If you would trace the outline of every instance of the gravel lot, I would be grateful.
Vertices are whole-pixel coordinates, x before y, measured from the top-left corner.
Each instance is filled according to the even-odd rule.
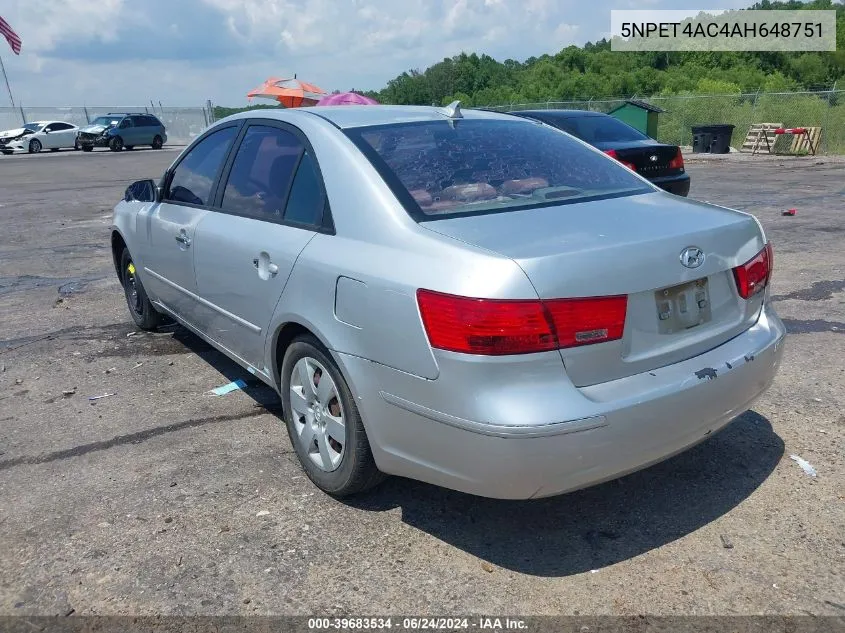
[[[111,209],[131,180],[159,176],[176,152],[167,149],[0,157],[0,614],[338,614],[805,614],[845,616],[845,217],[845,161],[833,158],[736,157],[689,161],[693,197],[755,212],[774,241],[776,306],[790,329],[782,370],[773,388],[748,412],[711,440],[658,466],[592,489],[552,499],[516,503],[477,498],[395,478],[365,497],[341,503],[318,492],[301,472],[279,418],[274,394],[261,386],[215,399],[204,392],[247,373],[176,326],[156,334],[135,333],[111,264],[107,231]],[[789,455],[801,456],[818,470],[813,479]],[[780,215],[790,206],[798,209],[795,218]],[[90,404],[90,395],[115,394]]]

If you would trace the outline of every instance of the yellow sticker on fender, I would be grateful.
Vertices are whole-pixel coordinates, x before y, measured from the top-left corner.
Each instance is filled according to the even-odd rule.
[[[129,273],[134,275],[135,273],[135,268],[133,263],[130,263],[127,269]]]

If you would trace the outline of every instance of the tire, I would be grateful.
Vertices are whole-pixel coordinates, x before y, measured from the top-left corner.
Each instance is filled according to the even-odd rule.
[[[81,148],[83,152],[92,152],[93,150],[93,146],[89,146],[82,146]]]
[[[360,415],[351,392],[338,367],[320,342],[312,335],[304,335],[294,339],[285,352],[281,372],[283,415],[292,445],[306,474],[317,487],[334,497],[344,497],[368,490],[384,480],[384,475],[377,469]],[[343,445],[336,440],[339,424],[332,424],[333,420],[342,422]],[[332,382],[320,393],[319,385],[327,373]],[[318,393],[324,394],[320,403]],[[298,403],[291,403],[298,396]]]
[[[74,151],[79,151],[81,148],[78,139],[76,139],[74,143],[74,148],[73,146]]]
[[[153,140],[152,145],[152,149],[158,150],[163,148],[163,140],[161,136],[157,135],[156,135]]]
[[[59,150],[59,148],[51,148],[50,151],[53,152],[58,152]]]
[[[38,139],[34,139],[30,141],[28,151],[29,149],[29,153],[39,153],[42,149],[42,144]]]
[[[124,147],[123,143],[123,139],[119,136],[115,136],[110,140],[109,145],[109,149],[114,152],[120,152]]]
[[[141,330],[154,330],[162,322],[162,315],[156,311],[149,299],[141,282],[136,275],[129,250],[125,248],[121,254],[120,281],[123,286],[128,309],[135,323]]]

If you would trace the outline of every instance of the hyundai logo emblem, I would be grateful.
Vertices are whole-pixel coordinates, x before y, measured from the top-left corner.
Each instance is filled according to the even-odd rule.
[[[656,155],[652,155],[648,157],[651,162],[657,162],[658,158],[658,156]]]
[[[699,247],[691,246],[684,249],[680,254],[680,260],[683,266],[692,269],[697,268],[703,264],[705,260],[705,254]]]

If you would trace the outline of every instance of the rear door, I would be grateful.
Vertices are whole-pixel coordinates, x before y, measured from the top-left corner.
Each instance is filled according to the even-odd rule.
[[[194,242],[196,226],[209,211],[216,191],[216,184],[240,127],[238,123],[214,130],[199,138],[165,177],[163,200],[158,204],[150,205],[138,214],[138,234],[146,237],[140,259],[143,266],[142,281],[154,297],[170,310],[193,325],[197,319],[197,288],[194,270]]]
[[[264,352],[268,326],[298,256],[317,231],[322,231],[327,214],[326,197],[316,161],[304,135],[297,128],[277,122],[257,120],[249,123],[242,133],[240,145],[224,172],[218,197],[218,208],[204,216],[197,228],[195,257],[197,282],[203,310],[200,326],[208,336],[253,367],[269,374],[264,365]]]
[[[72,125],[62,122],[54,122],[44,129],[49,132],[45,136],[45,141],[44,146],[51,148],[66,148],[74,146],[76,130]]]
[[[65,148],[70,148],[74,147],[76,139],[77,129],[76,127],[70,124],[62,122],[54,123],[55,132],[59,135],[59,143],[58,147]]]

